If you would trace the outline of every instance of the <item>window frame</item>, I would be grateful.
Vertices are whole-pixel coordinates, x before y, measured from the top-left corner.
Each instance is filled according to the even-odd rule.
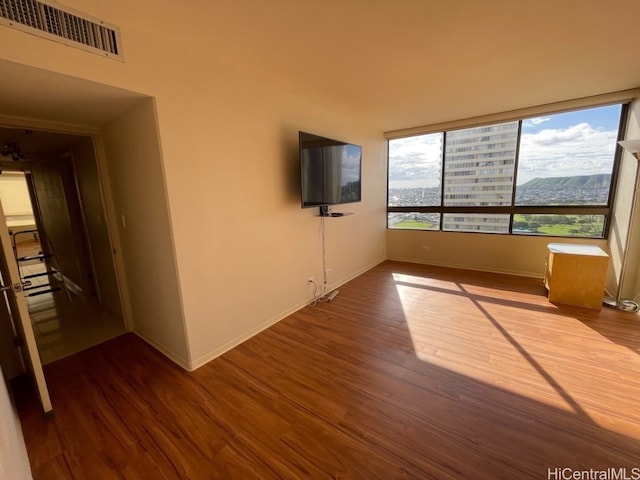
[[[616,145],[613,156],[613,162],[608,200],[606,205],[562,205],[538,206],[534,205],[520,206],[515,205],[516,195],[516,185],[522,133],[522,122],[532,116],[523,115],[519,118],[512,118],[511,121],[518,121],[518,128],[514,166],[512,197],[510,206],[444,206],[445,164],[445,155],[447,136],[447,132],[485,126],[489,126],[506,122],[499,120],[475,124],[469,123],[453,128],[439,130],[427,129],[403,135],[396,134],[387,136],[387,230],[402,230],[457,233],[475,233],[505,235],[589,239],[608,239],[611,227],[613,207],[615,203],[616,192],[622,155],[622,149],[617,142],[623,140],[628,122],[630,103],[629,99],[602,104],[586,105],[574,108],[545,112],[549,115],[619,104],[621,108]],[[441,177],[440,182],[440,204],[435,206],[389,206],[389,175],[390,171],[389,152],[389,143],[391,140],[433,133],[443,133]],[[550,235],[522,232],[513,233],[514,216],[519,214],[578,215],[596,215],[604,217],[603,230],[602,236],[567,236]],[[443,230],[444,214],[509,214],[508,232],[493,232],[466,230]],[[439,214],[439,223],[438,228],[423,229],[409,228],[393,228],[389,226],[389,213],[432,213]]]

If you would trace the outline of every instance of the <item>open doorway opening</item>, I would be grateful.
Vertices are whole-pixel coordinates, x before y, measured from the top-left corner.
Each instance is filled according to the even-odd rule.
[[[110,240],[101,193],[101,187],[92,138],[87,136],[0,127],[0,199],[5,209],[5,219],[11,235],[14,259],[18,266],[23,292],[26,298],[40,356],[45,364],[102,342],[125,332],[125,326]]]

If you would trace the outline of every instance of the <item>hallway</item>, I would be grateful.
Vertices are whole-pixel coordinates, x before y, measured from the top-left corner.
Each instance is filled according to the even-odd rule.
[[[57,285],[45,275],[28,278],[28,285],[23,281],[29,311],[42,363],[46,364],[101,343],[125,332],[123,322],[105,310],[96,296],[78,296],[64,288],[62,281]],[[21,277],[37,274],[46,271],[45,263],[41,260],[36,259],[19,262]],[[18,258],[31,257],[36,256],[40,251],[40,243],[36,240],[16,244]],[[45,293],[48,289],[54,291]]]
[[[46,364],[94,346],[126,332],[120,321],[102,309],[95,297],[83,298],[72,295],[68,297],[66,291],[62,290],[57,292],[30,298],[28,302],[30,315],[42,363]]]

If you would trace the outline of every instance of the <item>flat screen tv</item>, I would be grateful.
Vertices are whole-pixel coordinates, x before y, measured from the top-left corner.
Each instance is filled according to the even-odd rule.
[[[328,206],[357,202],[361,202],[361,168],[362,150],[360,146],[339,141],[304,132],[299,132],[299,148],[301,183],[301,192],[302,208],[321,207],[321,214],[326,214]]]

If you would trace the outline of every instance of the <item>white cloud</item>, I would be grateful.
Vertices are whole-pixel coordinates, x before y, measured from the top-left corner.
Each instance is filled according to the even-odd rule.
[[[595,174],[600,173],[611,173],[616,142],[617,132],[613,130],[596,129],[587,123],[581,123],[562,129],[545,129],[533,134],[523,134],[521,138],[518,183],[523,183],[535,177],[552,177]]]
[[[523,133],[521,137],[518,176],[518,185],[537,177],[553,177],[611,173],[618,130],[609,130],[594,128],[588,123],[580,123],[563,128],[546,128],[534,133]],[[439,184],[441,173],[441,137],[437,134],[391,140],[389,147],[389,188],[433,187]],[[539,124],[549,121],[548,116],[527,120]]]
[[[523,126],[527,127],[536,126],[551,120],[551,118],[549,117],[535,117],[523,121]]]
[[[439,184],[441,163],[441,134],[429,134],[392,140],[389,144],[389,184],[391,188],[431,187]]]

